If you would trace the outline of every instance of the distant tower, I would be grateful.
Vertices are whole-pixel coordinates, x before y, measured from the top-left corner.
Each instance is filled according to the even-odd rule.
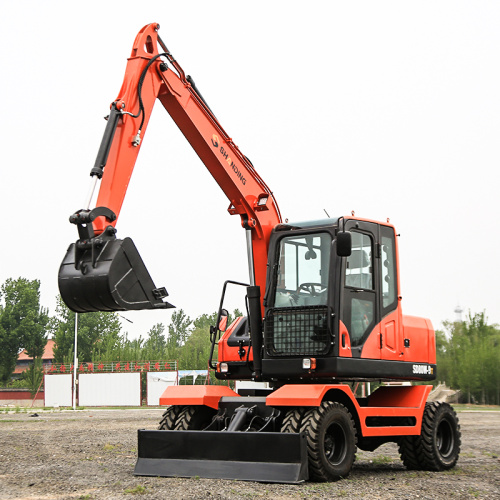
[[[454,310],[454,311],[456,314],[455,322],[462,322],[462,317],[463,309],[459,306],[461,305],[457,305],[457,306]]]

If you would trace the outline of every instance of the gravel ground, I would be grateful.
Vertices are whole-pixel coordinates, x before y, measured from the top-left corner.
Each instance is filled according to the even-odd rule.
[[[462,434],[462,451],[457,467],[450,471],[438,473],[407,471],[402,464],[395,444],[386,444],[371,453],[358,451],[356,462],[348,479],[333,483],[306,483],[299,485],[278,485],[224,480],[136,477],[132,475],[136,457],[138,428],[154,429],[161,416],[161,410],[92,410],[48,412],[37,410],[39,417],[32,417],[32,413],[0,413],[0,499],[117,499],[138,497],[145,499],[277,499],[329,499],[337,497],[379,499],[500,498],[500,412],[459,412]]]

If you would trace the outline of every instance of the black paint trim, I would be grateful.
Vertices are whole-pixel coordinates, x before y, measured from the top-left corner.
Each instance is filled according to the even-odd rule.
[[[337,357],[323,358],[316,358],[317,368],[313,371],[309,371],[302,368],[302,357],[298,358],[278,359],[263,359],[263,379],[268,380],[273,378],[290,380],[297,379],[325,380],[338,379],[346,380],[365,379],[395,379],[427,381],[436,379],[436,364],[431,364],[402,361],[393,361],[358,358],[341,358]],[[431,373],[427,374],[414,374],[414,365],[423,366],[428,366]]]

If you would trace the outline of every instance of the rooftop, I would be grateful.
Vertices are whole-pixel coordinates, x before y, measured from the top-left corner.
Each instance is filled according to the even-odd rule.
[[[44,352],[42,356],[42,360],[52,360],[54,357],[53,350],[55,345],[55,341],[53,339],[49,339],[45,347]],[[18,361],[31,361],[33,358],[27,355],[26,350],[23,350],[18,356]]]

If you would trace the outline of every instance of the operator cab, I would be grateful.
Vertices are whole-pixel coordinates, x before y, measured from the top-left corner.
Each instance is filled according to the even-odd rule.
[[[380,360],[388,359],[402,361],[400,354],[403,350],[402,339],[398,335],[401,320],[398,305],[395,231],[393,227],[365,220],[340,218],[293,224],[283,224],[276,227],[271,238],[267,281],[268,285],[265,303],[263,374],[311,378],[329,376],[351,378],[376,375],[377,370],[383,376],[393,376],[394,366],[376,367],[364,362],[362,370],[355,359]],[[316,372],[296,370],[304,357],[314,357],[317,367]],[[389,336],[383,344],[379,339],[380,332],[388,330]]]
[[[431,380],[435,378],[434,332],[427,320],[403,316],[399,300],[396,233],[393,226],[361,219],[341,218],[291,224],[280,224],[275,227],[270,238],[266,293],[263,302],[265,310],[262,332],[262,359],[262,380],[296,381],[301,380],[319,381],[327,379],[348,380],[388,379]],[[234,332],[225,339],[227,350],[219,350],[219,363],[224,363],[227,372],[215,376],[223,379],[252,378],[252,356],[243,355],[252,335],[238,340],[239,356],[231,354],[230,348],[236,349]],[[426,363],[425,370],[418,367],[412,363]]]

